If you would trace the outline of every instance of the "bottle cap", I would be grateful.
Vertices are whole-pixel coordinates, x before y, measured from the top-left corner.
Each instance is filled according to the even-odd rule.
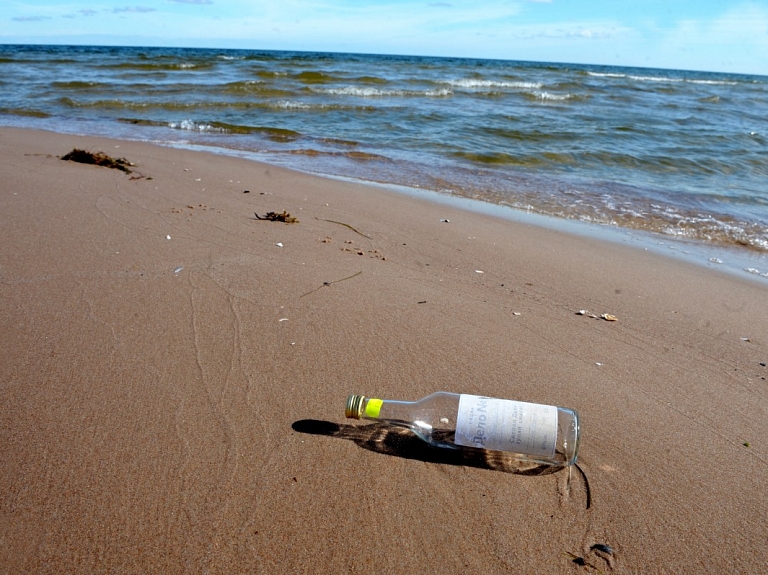
[[[349,395],[347,400],[345,412],[345,416],[348,418],[360,419],[362,413],[363,405],[365,398],[363,395]]]

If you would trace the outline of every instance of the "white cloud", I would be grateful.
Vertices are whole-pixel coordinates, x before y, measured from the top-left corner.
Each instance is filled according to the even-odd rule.
[[[20,16],[18,17],[13,17],[12,20],[22,22],[37,22],[51,19],[51,16]]]
[[[768,72],[768,9],[754,2],[748,2],[735,7],[710,20],[688,19],[679,21],[674,29],[667,32],[656,47],[657,60],[666,57],[668,61],[677,61],[676,67],[685,67],[717,69],[729,71],[741,71],[760,66]]]
[[[600,40],[620,37],[630,32],[629,28],[622,26],[617,23],[605,22],[586,22],[582,23],[559,23],[513,27],[510,31],[511,36],[519,39],[534,40],[546,40],[571,39]]]
[[[505,23],[519,13],[519,3],[499,0],[482,3],[437,2],[432,5],[417,3],[391,3],[381,4],[358,2],[284,0],[279,4],[269,2],[229,3],[227,13],[221,11],[215,19],[192,19],[188,13],[185,18],[185,28],[189,34],[208,39],[223,38],[229,43],[250,41],[252,46],[282,49],[369,51],[439,54],[451,50],[454,55],[461,45],[470,46],[469,36],[478,31],[501,31]]]
[[[142,6],[134,6],[132,7],[128,7],[114,8],[113,11],[115,13],[143,13],[154,12],[157,10],[154,8]]]
[[[704,42],[707,38],[711,41],[738,44],[752,42],[757,42],[763,44],[768,44],[768,10],[764,7],[753,3],[749,3],[735,8],[727,12],[715,20],[709,25],[704,27]]]

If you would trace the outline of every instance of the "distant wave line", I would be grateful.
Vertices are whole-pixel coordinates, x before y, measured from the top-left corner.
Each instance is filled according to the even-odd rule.
[[[595,77],[610,78],[626,78],[637,81],[652,82],[684,83],[710,85],[738,85],[738,81],[715,80],[695,79],[661,76],[647,76],[617,73],[608,73],[587,71],[587,75]]]

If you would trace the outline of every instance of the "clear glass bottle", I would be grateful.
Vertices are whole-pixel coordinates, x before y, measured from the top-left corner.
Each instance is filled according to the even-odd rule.
[[[579,418],[575,411],[567,408],[447,392],[436,392],[416,402],[384,400],[351,394],[347,400],[345,414],[348,418],[374,420],[408,428],[432,446],[453,449],[482,449],[509,453],[518,459],[546,465],[567,466],[576,463],[579,445]]]

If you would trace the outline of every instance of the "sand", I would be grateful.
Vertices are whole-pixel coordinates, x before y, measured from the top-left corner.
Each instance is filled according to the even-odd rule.
[[[0,143],[0,573],[758,573],[768,563],[768,441],[768,293],[766,286],[629,247],[466,212],[380,189],[303,174],[247,160],[131,142],[2,128]],[[348,393],[412,401],[440,389],[572,407],[582,416],[580,467],[526,475],[507,465],[459,460],[394,430],[343,418]],[[136,164],[133,174],[60,160],[75,146],[126,158]],[[286,210],[300,221],[293,224],[256,220],[254,214]],[[616,315],[616,323],[576,314],[580,309]]]

